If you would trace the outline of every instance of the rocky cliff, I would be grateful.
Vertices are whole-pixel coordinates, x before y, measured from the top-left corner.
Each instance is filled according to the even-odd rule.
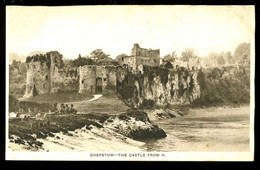
[[[230,66],[218,68],[213,68],[194,70],[196,69],[188,70],[183,67],[176,69],[170,69],[159,67],[153,67],[143,66],[143,72],[139,74],[124,73],[122,70],[117,83],[118,96],[129,106],[137,108],[150,108],[157,106],[181,105],[186,104],[200,105],[219,104],[242,103],[249,102],[250,96],[250,74],[249,76],[250,69],[240,66]]]
[[[184,68],[176,69],[171,69],[159,67],[154,67],[144,66],[142,74],[134,74],[128,73],[127,75],[121,74],[123,78],[119,78],[117,83],[119,96],[121,98],[131,107],[151,107],[156,105],[159,106],[163,106],[181,104],[189,104],[200,96],[200,87],[197,81],[198,70],[188,70]]]

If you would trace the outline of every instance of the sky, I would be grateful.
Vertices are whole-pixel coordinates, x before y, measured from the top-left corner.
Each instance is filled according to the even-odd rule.
[[[193,48],[197,50],[199,56],[206,56],[212,51],[218,52],[225,51],[230,51],[233,53],[236,47],[243,42],[251,42],[250,38],[254,32],[253,21],[254,23],[254,8],[251,6],[169,6],[83,6],[43,7],[8,6],[6,10],[7,11],[6,28],[6,40],[7,54],[12,53],[17,53],[21,55],[26,56],[35,51],[42,51],[47,52],[53,50],[59,51],[64,57],[72,59],[78,57],[79,53],[83,56],[87,55],[96,49],[101,49],[113,58],[122,53],[130,55],[134,43],[138,43],[143,48],[160,49],[161,57],[174,51],[179,55],[186,48]]]

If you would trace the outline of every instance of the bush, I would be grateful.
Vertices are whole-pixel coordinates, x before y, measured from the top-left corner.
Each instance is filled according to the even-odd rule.
[[[126,115],[127,116],[135,118],[137,120],[145,122],[146,121],[150,122],[150,121],[146,112],[140,110],[134,109],[128,109]]]
[[[134,93],[134,91],[135,87],[133,86],[126,85],[128,86],[124,87],[123,88],[118,90],[118,92],[122,98],[128,100],[126,99],[131,99],[133,97]]]
[[[140,107],[140,108],[145,109],[151,109],[155,107],[155,102],[152,100],[150,100],[144,99]]]

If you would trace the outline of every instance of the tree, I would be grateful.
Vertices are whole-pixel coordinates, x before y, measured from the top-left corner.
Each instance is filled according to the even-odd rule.
[[[235,59],[236,63],[243,64],[249,64],[250,62],[250,43],[244,43],[246,42],[239,44],[237,48],[235,49],[234,53],[233,57],[234,55],[234,61]]]
[[[192,48],[187,48],[182,52],[181,56],[183,57],[181,59],[186,62],[188,62],[190,58],[197,58],[198,57],[197,54],[196,50]]]
[[[69,59],[65,59],[62,61],[64,61],[64,65],[67,69],[68,68],[74,67],[73,62],[75,60]]]
[[[213,51],[211,52],[210,53],[208,56],[210,60],[208,61],[212,63],[209,65],[214,64],[212,65],[217,66],[217,60],[219,56],[219,54]]]
[[[97,65],[119,65],[118,61],[115,60],[109,57],[107,58],[101,59],[97,61]]]
[[[164,66],[164,67],[169,68],[173,68],[173,64],[172,66],[171,62],[167,61],[165,65]]]
[[[95,63],[94,60],[90,59],[92,58],[81,57],[80,53],[78,57],[78,58],[73,60],[72,62],[72,66],[75,67],[77,67],[87,65],[91,65]]]
[[[99,60],[108,58],[110,55],[103,52],[102,49],[98,49],[94,50],[90,55],[90,58],[94,60],[95,62]]]
[[[225,53],[224,54],[224,58],[226,62],[226,63],[231,64],[235,63],[234,62],[233,58],[230,51]]]
[[[171,53],[173,54],[172,55],[168,54],[164,56],[163,55],[163,59],[164,59],[170,62],[174,62],[176,60],[177,56],[176,51],[175,51]]]
[[[27,69],[27,67],[25,63],[20,63],[19,68],[19,72],[22,74],[26,75]]]
[[[220,54],[217,58],[217,65],[224,65],[226,62],[223,56],[221,55]]]

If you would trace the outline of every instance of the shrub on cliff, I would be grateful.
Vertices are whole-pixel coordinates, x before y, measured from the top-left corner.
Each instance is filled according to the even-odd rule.
[[[195,106],[207,105],[230,104],[249,103],[250,101],[250,83],[248,83],[250,80],[248,76],[246,76],[246,72],[242,71],[245,69],[241,68],[239,68],[243,70],[241,71],[235,71],[233,75],[223,76],[224,73],[223,70],[216,68],[213,69],[205,71],[200,71],[198,74],[198,82],[200,86],[200,94],[201,92],[200,98],[191,103]]]
[[[140,107],[142,109],[150,109],[154,108],[155,104],[156,103],[152,100],[150,100],[144,99]]]
[[[118,90],[119,95],[124,99],[127,99],[125,100],[130,99],[133,97],[135,87],[133,86],[126,85],[128,86],[124,87],[123,88]]]

